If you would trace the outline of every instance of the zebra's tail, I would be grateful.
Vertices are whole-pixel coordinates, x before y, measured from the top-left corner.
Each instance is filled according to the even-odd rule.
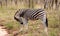
[[[46,17],[46,25],[48,28],[48,19]]]

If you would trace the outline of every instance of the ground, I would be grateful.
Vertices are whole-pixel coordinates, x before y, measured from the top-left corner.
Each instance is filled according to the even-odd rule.
[[[14,15],[17,10],[18,9],[12,8],[0,8],[0,25],[3,25],[7,27],[4,29],[7,29],[7,32],[12,36],[13,36],[13,32],[18,31],[21,25],[19,24],[20,23],[15,20],[14,19]],[[49,23],[48,26],[49,24],[48,28],[49,36],[60,36],[60,23],[59,25],[60,22],[59,17],[60,11],[58,10],[59,11],[53,10],[45,10],[47,11],[48,23]],[[25,32],[18,33],[20,34],[17,36],[45,36],[43,29],[43,26],[40,20],[36,20],[38,21],[29,21],[28,26],[29,24],[29,27],[28,32],[23,33]]]

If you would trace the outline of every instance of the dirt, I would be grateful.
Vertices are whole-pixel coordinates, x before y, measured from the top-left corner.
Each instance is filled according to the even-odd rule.
[[[0,26],[0,36],[9,36],[9,35],[6,29],[5,30],[3,26]]]

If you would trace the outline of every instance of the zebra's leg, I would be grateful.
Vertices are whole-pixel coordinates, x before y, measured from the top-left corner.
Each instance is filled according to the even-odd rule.
[[[44,30],[47,36],[48,36],[48,28],[47,30],[48,26],[48,21],[46,15],[44,15],[42,19],[42,22],[44,26]]]
[[[22,18],[23,23],[23,27],[24,29],[22,30],[28,30],[28,23],[27,25],[28,21],[26,18]]]
[[[26,31],[28,30],[28,23],[27,25],[28,21],[28,20],[24,18],[22,18],[23,24],[21,24],[21,27],[19,31],[15,34],[13,35],[16,36],[23,30]]]

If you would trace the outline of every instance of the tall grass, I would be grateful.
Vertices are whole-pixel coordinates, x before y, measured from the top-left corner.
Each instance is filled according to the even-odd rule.
[[[23,6],[20,6],[18,8],[13,6],[13,7],[7,7],[7,8],[6,7],[2,7],[2,8],[0,7],[0,23],[3,24],[9,29],[14,31],[14,30],[19,30],[19,28],[21,25],[18,22],[14,20],[14,15],[17,10],[18,9],[22,7],[27,8]],[[49,24],[48,25],[50,26],[48,27],[49,36],[60,36],[59,34],[60,34],[60,24],[59,24],[60,20],[59,20],[59,17],[60,15],[59,14],[60,14],[60,11],[59,10],[49,10],[47,9],[46,11],[47,11],[48,22]],[[38,21],[36,21],[33,23],[33,21],[32,21],[32,24],[30,20],[28,24],[29,24],[29,29],[27,34],[23,34],[23,35],[25,35],[25,36],[45,36],[43,34],[41,31],[44,31],[41,29],[42,27],[40,27],[40,26],[43,26],[41,24],[43,24],[39,20]],[[37,28],[37,27],[40,27],[40,28]],[[4,20],[3,22],[2,20]],[[36,7],[35,7],[36,8]],[[39,26],[40,25],[40,26]],[[22,35],[22,34],[21,35]]]

